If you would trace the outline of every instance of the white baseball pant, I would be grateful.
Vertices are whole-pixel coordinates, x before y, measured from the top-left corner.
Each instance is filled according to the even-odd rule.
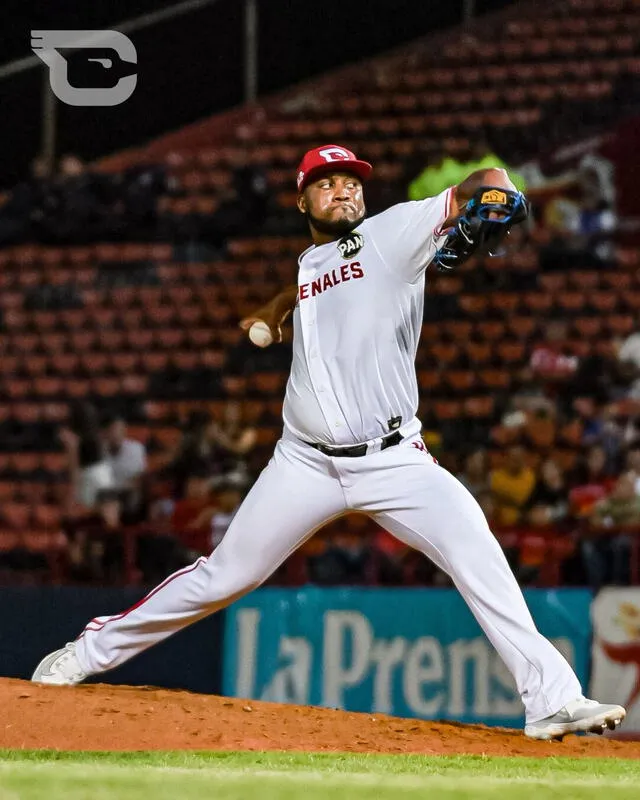
[[[348,511],[365,512],[400,540],[423,553],[449,574],[485,633],[512,674],[525,707],[527,722],[535,722],[552,714],[583,693],[575,674],[558,650],[538,632],[514,576],[475,499],[457,479],[439,465],[423,448],[419,435],[405,440],[396,446],[358,458],[331,458],[286,434],[241,506],[222,542],[210,557],[199,558],[194,564],[173,574],[131,609],[117,616],[92,619],[78,639],[76,653],[82,667],[90,674],[111,669],[190,624],[225,607],[263,583],[285,559],[326,522]]]

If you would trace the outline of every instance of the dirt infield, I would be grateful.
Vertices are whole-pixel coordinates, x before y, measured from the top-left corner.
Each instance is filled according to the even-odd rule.
[[[512,730],[394,718],[383,715],[358,714],[313,707],[286,706],[144,687],[120,687],[105,685],[70,687],[41,686],[18,680],[0,679],[0,748],[37,748],[68,750],[276,750],[443,754],[472,754],[532,756],[548,755],[640,758],[640,742],[625,742],[593,737],[566,737],[563,743],[532,742]]]

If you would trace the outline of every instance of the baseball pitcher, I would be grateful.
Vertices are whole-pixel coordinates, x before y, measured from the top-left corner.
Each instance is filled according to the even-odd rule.
[[[220,546],[212,554],[173,574],[132,608],[116,616],[93,618],[75,641],[43,658],[32,678],[41,683],[72,684],[115,667],[190,624],[225,607],[266,580],[285,559],[327,522],[351,510],[366,513],[403,542],[422,552],[449,575],[512,674],[526,710],[525,735],[539,739],[561,738],[568,732],[613,730],[625,717],[625,708],[586,699],[568,661],[537,631],[519,587],[474,497],[429,454],[420,436],[417,381],[414,364],[422,322],[426,268],[431,264],[442,270],[453,270],[476,252],[493,253],[512,227],[527,218],[528,204],[503,169],[487,169],[472,173],[460,184],[426,200],[401,203],[366,219],[363,186],[373,167],[342,146],[326,145],[306,152],[297,171],[298,208],[308,221],[312,243],[299,257],[297,283],[243,323],[246,330],[259,321],[278,340],[282,321],[293,310],[293,359],[283,407],[283,432],[272,458],[245,499]]]

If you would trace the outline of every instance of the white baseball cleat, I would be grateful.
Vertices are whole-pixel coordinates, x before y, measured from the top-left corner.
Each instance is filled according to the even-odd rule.
[[[53,652],[43,658],[34,671],[31,681],[44,684],[61,685],[75,685],[86,679],[88,675],[81,667],[75,652],[76,646],[72,641],[64,647]]]
[[[608,730],[614,730],[626,716],[626,710],[619,705],[602,704],[596,701],[581,697],[566,705],[555,714],[536,722],[526,724],[524,732],[527,737],[535,739],[546,740],[561,739],[565,735],[571,733],[587,732],[601,734]]]

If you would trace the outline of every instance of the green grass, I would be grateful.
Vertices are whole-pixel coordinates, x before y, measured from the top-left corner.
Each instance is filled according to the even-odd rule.
[[[609,798],[630,800],[639,796],[640,761],[609,759],[573,759],[552,757],[545,759],[490,758],[479,756],[442,757],[304,754],[290,753],[75,753],[48,751],[0,751],[0,800],[174,800],[199,800],[210,797],[226,800],[396,800],[466,798],[516,798],[520,800],[545,800],[549,798]]]

